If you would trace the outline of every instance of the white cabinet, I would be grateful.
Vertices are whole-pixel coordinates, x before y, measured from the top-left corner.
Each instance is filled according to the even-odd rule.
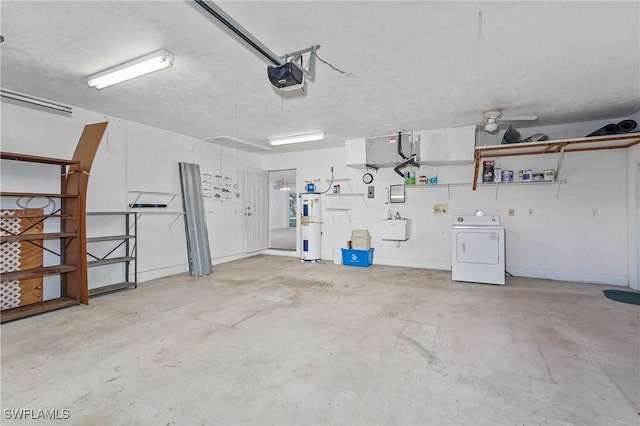
[[[361,138],[359,139],[345,140],[345,164],[350,167],[366,169],[367,160],[366,147],[365,138]]]
[[[462,127],[421,131],[413,133],[415,138],[420,137],[420,163],[427,165],[443,165],[472,164],[474,160],[476,125]]]

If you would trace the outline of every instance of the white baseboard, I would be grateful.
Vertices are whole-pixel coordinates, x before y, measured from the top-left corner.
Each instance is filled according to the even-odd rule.
[[[291,257],[299,257],[299,255],[297,251],[285,250],[272,249],[268,249],[261,252],[260,253],[262,254],[278,256]]]
[[[156,279],[179,274],[190,271],[186,262],[185,264],[168,267],[160,268],[155,269],[146,271],[138,271],[138,283],[149,281]]]
[[[188,272],[189,268],[187,263],[184,264],[145,271],[138,271],[138,281],[139,283],[156,279]],[[256,253],[243,254],[239,254],[215,258],[212,259],[212,264],[213,266],[261,254],[261,252],[254,252]]]
[[[628,278],[624,275],[596,274],[588,274],[574,273],[561,271],[511,267],[507,266],[507,271],[513,275],[518,277],[522,277],[542,279],[549,279],[561,281],[577,282],[581,283],[620,286],[626,287],[629,285]]]
[[[418,261],[414,259],[390,258],[382,257],[376,258],[374,251],[373,264],[376,265],[397,266],[406,267],[428,269],[451,271],[451,264],[449,263],[436,262],[424,261]]]
[[[244,254],[246,253],[237,254],[226,256],[215,258],[212,259],[212,263],[214,266],[217,265],[229,262],[246,258],[262,254],[261,252],[251,252],[253,253]]]

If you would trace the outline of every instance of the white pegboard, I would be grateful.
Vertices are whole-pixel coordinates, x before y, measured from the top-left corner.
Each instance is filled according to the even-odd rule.
[[[21,253],[21,246],[19,242],[8,242],[1,245],[0,256],[0,273],[19,271],[21,267],[20,259]],[[9,309],[20,306],[21,300],[21,289],[19,280],[12,280],[10,281],[3,281],[1,285],[0,298],[0,302],[1,310]],[[8,210],[0,210],[1,235],[8,235],[20,233],[21,221],[20,217],[14,217],[15,212]]]
[[[13,280],[9,281],[3,281],[2,284],[0,294],[0,310],[3,310],[12,308],[19,307],[21,303],[21,291],[20,282],[17,280]]]

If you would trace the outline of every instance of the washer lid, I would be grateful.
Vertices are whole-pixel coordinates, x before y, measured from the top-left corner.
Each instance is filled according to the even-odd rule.
[[[479,216],[475,215],[457,215],[453,217],[453,226],[460,225],[467,227],[470,226],[500,226],[500,217],[496,215]]]

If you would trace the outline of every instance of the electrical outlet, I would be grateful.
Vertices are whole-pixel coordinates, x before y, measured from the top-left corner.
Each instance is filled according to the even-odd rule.
[[[373,200],[375,192],[375,187],[373,186],[368,186],[368,198]]]
[[[435,203],[433,206],[433,211],[434,215],[446,215],[448,212],[448,204],[446,203]]]
[[[515,209],[511,208],[508,211],[508,215],[511,216],[515,216]]]
[[[534,216],[534,209],[532,208],[531,207],[528,211],[528,215],[530,216]]]

